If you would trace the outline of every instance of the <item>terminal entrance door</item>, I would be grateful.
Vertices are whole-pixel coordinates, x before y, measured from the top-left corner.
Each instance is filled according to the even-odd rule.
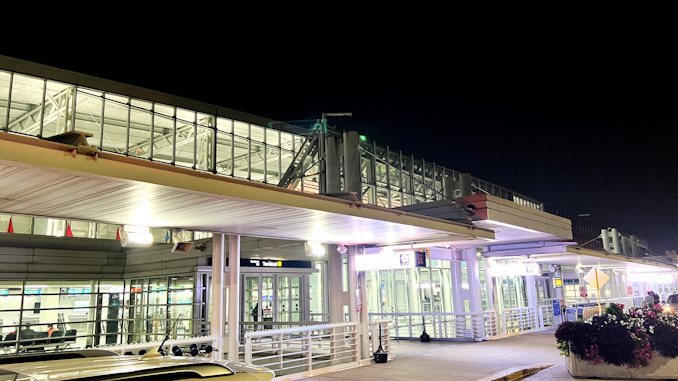
[[[308,275],[286,274],[248,274],[243,276],[243,297],[242,322],[265,322],[269,321],[284,322],[295,322],[308,320],[307,294]],[[264,325],[262,329],[271,329],[269,325]]]

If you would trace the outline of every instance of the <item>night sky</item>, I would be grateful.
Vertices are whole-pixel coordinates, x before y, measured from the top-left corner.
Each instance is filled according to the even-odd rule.
[[[48,54],[34,49],[20,51],[0,48],[0,54],[102,77],[283,121],[319,118],[323,112],[353,112],[353,117],[333,118],[328,122],[341,130],[354,129],[379,144],[492,182],[572,213],[587,213],[595,221],[648,240],[655,251],[678,248],[678,184],[676,146],[678,139],[678,106],[675,62],[668,47],[641,41],[633,44],[627,39],[616,41],[602,39],[590,44],[537,44],[517,47],[511,40],[498,44],[476,44],[473,48],[406,43],[386,44],[372,39],[347,45],[331,44],[325,49],[296,49],[289,45],[229,45],[232,54],[216,56],[182,50],[147,49],[121,50],[116,53],[96,51],[73,51],[68,54]]]

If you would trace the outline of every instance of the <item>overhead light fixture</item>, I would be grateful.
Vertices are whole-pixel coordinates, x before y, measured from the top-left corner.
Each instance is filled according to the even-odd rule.
[[[151,246],[153,242],[153,237],[148,227],[125,225],[120,233],[120,241],[122,247],[133,246],[144,247]]]
[[[324,255],[325,255],[326,251],[324,246],[320,242],[316,241],[307,241],[305,244],[305,252],[307,256],[316,257],[320,257]]]
[[[348,251],[347,247],[342,244],[341,244],[337,247],[337,251],[342,254],[344,254]]]

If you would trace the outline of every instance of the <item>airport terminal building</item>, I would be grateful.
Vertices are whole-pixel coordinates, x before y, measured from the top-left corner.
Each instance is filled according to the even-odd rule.
[[[435,340],[484,340],[546,327],[568,318],[566,309],[613,302],[630,307],[639,304],[648,289],[665,296],[677,290],[675,261],[652,252],[645,241],[568,214],[520,193],[398,150],[362,140],[356,131],[339,131],[342,114],[323,114],[315,121],[282,122],[99,78],[0,56],[0,349],[2,353],[162,341],[168,330],[174,339],[210,335],[223,356],[247,358],[245,336],[322,324],[354,324],[355,351],[367,358],[372,323],[384,324],[391,338],[419,338],[424,329]],[[599,291],[587,285],[583,278],[595,266],[610,278]],[[36,338],[64,337],[55,344]]]

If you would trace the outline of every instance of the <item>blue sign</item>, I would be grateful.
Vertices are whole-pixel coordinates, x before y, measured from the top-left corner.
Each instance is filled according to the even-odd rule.
[[[555,316],[559,316],[561,315],[561,311],[560,300],[553,300],[554,317]]]

